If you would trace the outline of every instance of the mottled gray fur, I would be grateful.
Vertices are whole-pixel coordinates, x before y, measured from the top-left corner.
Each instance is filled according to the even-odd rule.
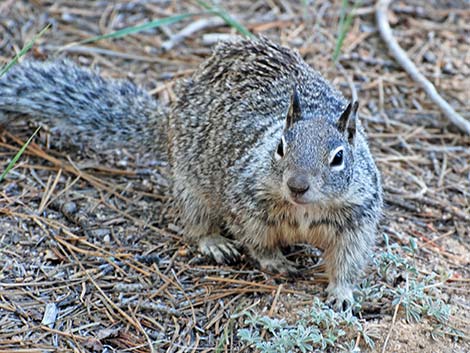
[[[377,222],[381,213],[382,194],[379,174],[369,151],[362,127],[353,112],[340,131],[339,121],[348,103],[330,84],[304,62],[298,54],[265,40],[253,41],[220,44],[213,54],[192,77],[182,84],[170,117],[170,136],[171,160],[174,178],[174,195],[179,204],[185,234],[191,239],[199,239],[200,250],[220,261],[237,257],[239,244],[244,245],[264,269],[282,272],[295,270],[279,250],[281,246],[302,242],[307,242],[325,249],[325,260],[330,282],[329,289],[330,295],[342,301],[351,298],[351,286],[360,275],[374,244]],[[310,188],[305,204],[296,204],[286,183],[292,175],[304,175]],[[344,169],[335,173],[329,165],[330,152],[339,146],[344,146]],[[294,93],[298,92],[297,115],[291,125],[286,122]],[[285,150],[284,157],[275,158],[282,137]],[[235,242],[221,236],[221,226],[228,229]]]
[[[135,150],[147,149],[164,157],[161,151],[166,151],[164,135],[167,116],[165,109],[149,96],[147,92],[126,80],[115,80],[101,77],[98,73],[80,67],[68,60],[44,62],[27,61],[10,69],[0,80],[0,124],[10,123],[18,114],[28,114],[40,123],[61,131],[75,143],[80,144],[87,142],[98,149],[104,148],[125,147]]]
[[[219,45],[211,56],[191,77],[180,84],[166,125],[163,109],[144,92],[127,82],[105,80],[90,71],[79,69],[67,62],[43,64],[29,63],[18,66],[0,80],[0,122],[5,121],[10,114],[1,115],[4,111],[25,113],[45,118],[58,118],[62,124],[108,143],[136,140],[143,148],[160,153],[163,133],[168,132],[168,148],[173,180],[174,196],[187,239],[199,244],[200,250],[220,262],[237,260],[240,249],[246,249],[264,270],[295,273],[296,269],[279,250],[283,246],[296,243],[309,243],[324,249],[326,270],[330,281],[328,289],[331,299],[336,299],[339,304],[352,299],[352,286],[361,273],[373,247],[377,224],[381,214],[382,196],[380,177],[369,150],[363,129],[357,117],[357,104],[351,104],[322,77],[305,63],[297,53],[264,39],[227,42]],[[228,230],[229,238],[222,236],[222,229]]]

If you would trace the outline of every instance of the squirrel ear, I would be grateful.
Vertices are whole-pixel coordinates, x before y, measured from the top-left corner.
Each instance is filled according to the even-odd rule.
[[[358,106],[358,101],[353,101],[355,102],[350,102],[345,110],[342,114],[337,123],[337,126],[340,132],[347,134],[348,139],[351,144],[353,140],[356,132],[356,125]]]
[[[290,128],[296,121],[300,120],[301,116],[301,110],[299,98],[298,93],[296,87],[294,87],[293,94],[292,94],[289,108],[286,119],[286,129]]]

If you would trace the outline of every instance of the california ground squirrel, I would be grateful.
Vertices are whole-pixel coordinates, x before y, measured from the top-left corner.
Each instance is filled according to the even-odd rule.
[[[358,102],[350,103],[296,53],[266,39],[240,40],[219,44],[212,55],[191,77],[180,84],[168,120],[164,109],[142,90],[128,82],[105,80],[93,72],[78,68],[70,62],[37,63],[31,62],[16,66],[0,79],[0,122],[11,120],[11,112],[18,112],[49,120],[59,120],[60,124],[96,138],[104,144],[130,143],[161,153],[161,133],[168,133],[168,149],[173,181],[173,194],[186,237],[198,243],[201,252],[212,257],[219,263],[237,260],[242,248],[247,250],[263,269],[276,272],[296,272],[296,267],[281,254],[281,246],[297,243],[309,243],[324,249],[325,266],[329,279],[328,294],[339,305],[352,299],[352,286],[360,274],[374,245],[375,234],[382,207],[382,192],[379,174],[368,147],[363,129],[357,117]],[[221,235],[221,228],[227,229],[230,238]]]

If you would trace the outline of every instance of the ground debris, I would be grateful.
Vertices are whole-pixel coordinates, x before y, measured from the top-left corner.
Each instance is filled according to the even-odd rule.
[[[234,266],[218,266],[204,259],[182,241],[181,226],[168,218],[166,164],[143,153],[139,156],[125,151],[104,151],[67,144],[68,140],[52,130],[42,131],[0,187],[0,353],[20,349],[25,352],[126,351],[153,352],[208,351],[230,352],[253,351],[240,340],[240,329],[251,327],[246,313],[254,313],[294,325],[303,311],[309,309],[315,297],[324,297],[325,277],[318,262],[321,256],[308,247],[290,248],[291,258],[305,268],[304,277],[293,279],[259,272],[246,258]],[[386,213],[378,241],[377,254],[386,251],[388,242],[399,245],[391,262],[410,257],[408,250],[416,244],[414,257],[419,274],[451,274],[439,287],[439,297],[452,306],[451,329],[434,341],[435,332],[429,322],[406,322],[403,306],[388,299],[372,298],[366,300],[361,319],[366,331],[349,338],[363,351],[380,352],[387,336],[386,352],[470,352],[469,340],[455,339],[462,330],[468,337],[470,265],[470,139],[456,131],[386,52],[373,18],[374,2],[362,1],[345,39],[339,60],[358,92],[361,118],[380,169],[386,193]],[[15,1],[7,0],[0,3],[0,67],[50,21],[54,28],[41,37],[29,55],[36,59],[53,58],[59,53],[84,66],[96,66],[105,76],[133,79],[166,105],[174,98],[173,88],[177,79],[188,77],[211,52],[207,44],[217,38],[233,38],[236,30],[205,17],[189,18],[169,26],[98,43],[67,48],[67,44],[162,17],[203,11],[194,1]],[[413,0],[393,3],[393,32],[400,45],[452,105],[468,119],[470,63],[468,59],[470,11],[459,0],[436,1]],[[349,96],[348,81],[332,61],[341,2],[317,1],[250,1],[219,2],[224,9],[257,35],[263,35],[297,49],[306,60]],[[34,130],[20,120],[6,129],[0,128],[0,159],[5,166]],[[383,284],[395,289],[407,288],[406,274],[394,273],[393,281]],[[364,336],[371,331],[376,338],[375,350],[367,347]],[[377,268],[371,267],[367,279],[377,280]],[[51,190],[48,180],[57,181]],[[170,50],[160,50],[165,42]],[[268,338],[267,330],[259,334]]]

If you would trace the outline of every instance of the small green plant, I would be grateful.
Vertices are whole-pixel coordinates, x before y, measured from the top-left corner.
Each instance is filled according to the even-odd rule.
[[[432,333],[433,338],[437,337],[438,333],[449,333],[456,337],[463,337],[463,333],[449,326],[449,319],[451,315],[452,308],[441,299],[440,286],[447,281],[450,275],[446,273],[439,275],[434,272],[428,275],[421,274],[414,264],[413,257],[418,249],[414,240],[410,239],[409,245],[403,246],[396,244],[390,244],[388,237],[384,235],[385,250],[377,255],[373,261],[377,276],[376,284],[372,285],[371,279],[364,280],[359,287],[360,289],[356,296],[356,310],[361,311],[364,307],[373,303],[377,305],[385,305],[381,303],[390,303],[388,311],[398,306],[404,314],[405,319],[408,323],[426,320],[431,323],[434,329]]]
[[[114,39],[119,38],[142,31],[163,26],[172,24],[196,15],[197,14],[187,13],[185,14],[181,14],[150,21],[139,25],[127,27],[107,34],[100,35],[78,42],[78,44],[84,44],[94,42],[105,39]]]
[[[338,30],[338,35],[333,55],[333,61],[337,61],[345,38],[350,28],[352,22],[354,10],[355,10],[359,3],[357,1],[352,8],[348,6],[348,0],[342,0]]]
[[[245,36],[251,38],[255,36],[244,26],[238,21],[231,16],[228,12],[221,8],[210,4],[208,2],[201,0],[197,0],[197,3],[202,7],[212,13],[220,17],[230,26],[234,28],[241,34]]]
[[[422,276],[413,263],[413,257],[417,250],[416,243],[411,240],[409,246],[390,245],[388,236],[384,236],[385,246],[384,251],[377,254],[373,261],[375,271],[359,285],[355,296],[356,300],[352,312],[359,314],[374,306],[379,307],[380,311],[387,311],[391,314],[398,304],[407,322],[416,322],[426,319],[434,325],[433,337],[446,333],[450,333],[454,336],[460,336],[464,334],[448,326],[451,311],[451,307],[442,301],[439,286],[448,279],[448,275],[439,276],[434,274]],[[238,336],[246,344],[263,353],[280,352],[302,352],[338,350],[345,352],[358,352],[357,342],[349,337],[360,336],[367,346],[374,348],[374,337],[368,332],[364,321],[355,316],[350,312],[336,312],[315,298],[311,308],[304,312],[298,313],[300,318],[296,323],[290,324],[285,320],[256,315],[252,312],[242,313],[246,316],[245,327],[238,330]],[[264,330],[267,334],[263,336],[260,334]]]
[[[50,24],[49,24],[34,36],[32,40],[27,43],[14,58],[7,63],[4,67],[0,69],[0,77],[2,76],[16,64],[20,58],[26,54],[32,47],[36,40],[40,37],[50,28]],[[34,133],[30,137],[10,162],[0,176],[0,182],[2,182],[5,177],[14,166],[17,162],[28,146],[34,137],[40,129],[39,126]]]
[[[4,181],[3,180],[9,172],[14,166],[17,162],[28,146],[40,129],[40,127],[38,127],[35,131],[21,148],[18,152],[10,162],[6,168],[0,176],[0,182]]]
[[[349,312],[337,312],[333,310],[317,298],[315,298],[311,308],[305,312],[301,312],[299,320],[293,325],[289,324],[286,320],[257,315],[252,312],[245,312],[246,319],[245,324],[250,328],[243,328],[238,331],[238,335],[241,340],[254,348],[258,351],[263,353],[286,352],[311,352],[317,350],[325,351],[326,349],[334,347],[342,347],[343,351],[354,352],[354,343],[346,340],[346,330],[352,329],[364,335],[367,342],[373,347],[373,340],[368,337],[364,330],[360,320]],[[264,330],[268,333],[262,338],[260,332]]]
[[[4,67],[0,69],[0,77],[4,75],[11,67],[17,63],[19,59],[27,53],[32,47],[36,40],[40,37],[50,28],[50,24],[49,24],[45,27],[30,40],[11,61],[8,62]]]
[[[440,298],[439,286],[448,280],[449,275],[445,274],[439,277],[435,272],[425,276],[421,275],[411,260],[403,256],[402,253],[407,253],[412,257],[416,253],[417,247],[415,241],[410,241],[410,245],[400,247],[396,244],[390,245],[388,237],[384,234],[384,239],[386,250],[378,255],[374,260],[374,263],[381,280],[388,285],[382,285],[381,290],[381,296],[392,299],[392,306],[399,305],[404,309],[405,317],[408,322],[415,322],[420,321],[424,318],[432,319],[439,324],[446,324],[451,313],[450,306],[444,303]]]

